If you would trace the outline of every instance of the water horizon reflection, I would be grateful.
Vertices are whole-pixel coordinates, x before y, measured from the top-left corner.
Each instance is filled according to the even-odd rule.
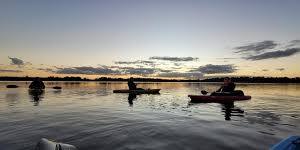
[[[187,94],[199,94],[202,89],[212,91],[218,87],[219,83],[139,83],[140,88],[162,88],[160,95],[150,95],[114,94],[112,90],[128,88],[125,82],[78,82],[74,83],[68,82],[46,82],[46,90],[33,93],[27,90],[28,85],[24,82],[14,82],[20,87],[16,89],[5,89],[5,82],[0,82],[0,137],[0,149],[32,149],[38,140],[43,137],[56,140],[74,145],[80,149],[193,149],[201,147],[205,149],[265,149],[282,138],[292,134],[299,134],[300,114],[300,84],[238,84],[237,88],[252,96],[250,101],[235,102],[230,104],[204,103],[191,104]],[[52,86],[61,86],[62,90],[51,89]]]

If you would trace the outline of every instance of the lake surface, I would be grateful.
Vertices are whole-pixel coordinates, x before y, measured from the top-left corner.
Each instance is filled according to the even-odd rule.
[[[81,150],[96,150],[153,149],[187,150],[202,149],[267,149],[271,146],[287,136],[300,134],[300,84],[238,84],[237,89],[243,90],[246,95],[252,95],[252,100],[235,102],[234,107],[230,109],[226,106],[215,103],[190,103],[187,94],[198,94],[204,89],[211,91],[216,90],[220,83],[139,83],[138,86],[144,88],[162,88],[160,95],[137,95],[135,99],[126,94],[113,94],[112,89],[125,89],[127,85],[123,82],[46,82],[47,89],[39,96],[28,92],[29,82],[0,82],[0,150],[7,150],[33,149],[38,141],[42,138],[46,138],[74,145]],[[16,84],[21,87],[15,89],[6,89],[6,84]],[[52,86],[62,86],[63,90],[53,90]]]

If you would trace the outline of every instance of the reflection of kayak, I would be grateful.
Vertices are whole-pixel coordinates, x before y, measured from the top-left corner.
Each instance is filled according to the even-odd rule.
[[[45,90],[43,89],[27,89],[31,92],[43,92]]]
[[[124,89],[122,90],[113,90],[113,93],[127,93],[142,94],[159,94],[160,89],[144,89],[132,90]]]
[[[34,95],[40,95],[44,93],[44,89],[29,89],[28,92],[29,90],[29,94]]]
[[[291,136],[281,141],[272,147],[270,150],[299,150],[300,148],[300,136]]]
[[[251,99],[251,96],[214,96],[198,95],[188,95],[189,98],[190,96],[191,101],[196,102],[221,102],[219,103],[226,102],[239,101],[243,100],[247,100]]]
[[[36,150],[77,150],[77,148],[75,146],[67,144],[53,142],[46,139],[42,138],[37,145],[35,149]]]

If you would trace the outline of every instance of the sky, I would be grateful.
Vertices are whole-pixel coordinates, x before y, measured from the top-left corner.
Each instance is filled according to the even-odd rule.
[[[90,78],[106,76],[111,77],[126,77],[130,76],[172,78],[200,78],[220,76],[245,76],[300,77],[300,17],[300,0],[253,0],[249,1],[243,0],[84,0],[48,0],[43,1],[37,0],[0,0],[0,76],[80,76]]]

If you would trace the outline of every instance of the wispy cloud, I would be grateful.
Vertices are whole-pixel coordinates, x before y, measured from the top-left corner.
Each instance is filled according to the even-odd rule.
[[[247,45],[237,47],[233,48],[236,50],[235,53],[246,53],[253,52],[257,53],[262,52],[266,50],[275,48],[275,47],[279,45],[273,41],[269,40],[264,41],[260,42],[259,42],[247,44]]]
[[[37,70],[49,72],[53,72],[53,69],[51,68],[37,68]]]
[[[65,67],[61,68],[57,67],[56,69],[52,69],[46,68],[44,69],[40,68],[40,70],[48,71],[59,74],[75,74],[94,75],[118,75],[133,74],[137,75],[146,76],[154,74],[160,72],[169,72],[169,70],[165,70],[157,68],[153,68],[133,67],[111,66],[91,67],[85,66],[81,66],[83,67]]]
[[[119,74],[119,72],[111,69],[110,68],[96,67],[88,67],[85,66],[81,67],[73,67],[57,68],[56,70],[52,70],[52,72],[59,74],[84,74],[88,75],[103,74]]]
[[[215,58],[218,59],[225,60],[229,60],[240,59],[238,58],[228,57],[225,57],[221,58]]]
[[[161,73],[157,75],[157,77],[161,77],[174,78],[194,78],[198,79],[203,77],[203,74],[198,72],[170,72],[168,73]]]
[[[154,56],[149,58],[149,59],[155,60],[170,61],[176,62],[185,61],[185,62],[188,61],[195,61],[199,59],[195,57],[177,57],[163,56]]]
[[[288,45],[285,47],[290,48],[296,46],[300,46],[300,40],[294,40],[290,41]]]
[[[156,63],[154,61],[146,60],[138,60],[136,61],[116,61],[113,63],[117,64],[124,65],[139,64],[152,65]]]
[[[15,70],[5,69],[0,69],[0,72],[6,72],[19,73],[24,71],[19,70]]]
[[[198,67],[198,68],[190,70],[193,72],[197,72],[196,71],[200,72],[204,74],[221,74],[232,73],[236,71],[237,70],[235,65],[230,64],[224,65],[220,65],[206,64],[208,65]]]
[[[280,71],[284,71],[286,69],[284,68],[276,68],[276,70]]]
[[[25,64],[24,61],[18,58],[12,57],[8,57],[11,61],[12,66],[13,65],[17,65],[20,66]]]
[[[124,74],[128,74],[143,75],[147,75],[154,74],[157,70],[153,68],[126,68],[126,69],[124,68],[122,72],[126,73]]]
[[[278,58],[286,57],[294,55],[300,52],[300,48],[289,48],[291,49],[281,50],[273,51],[264,53],[257,55],[249,56],[245,57],[245,59],[254,61],[257,60],[271,59]]]

